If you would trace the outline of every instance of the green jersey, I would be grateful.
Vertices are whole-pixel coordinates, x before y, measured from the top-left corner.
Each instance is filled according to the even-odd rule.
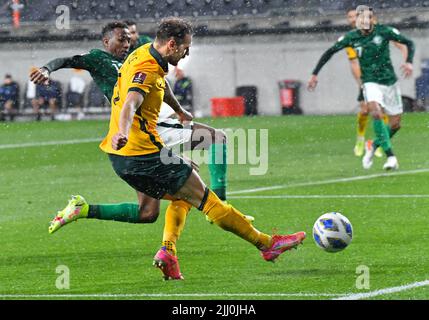
[[[373,29],[368,35],[364,35],[360,30],[354,30],[339,38],[335,45],[326,51],[322,56],[313,72],[314,75],[317,75],[321,69],[335,53],[347,47],[351,47],[357,52],[361,71],[361,77],[362,83],[373,82],[383,85],[391,86],[398,80],[391,61],[390,54],[389,42],[393,41],[407,45],[408,53],[407,62],[412,63],[415,50],[413,42],[401,34],[397,29],[379,24],[375,24]]]
[[[138,39],[135,45],[135,46],[130,47],[129,51],[129,55],[130,54],[135,50],[141,46],[148,43],[153,42],[153,39],[151,37],[144,35],[140,35]]]
[[[116,83],[118,76],[118,71],[122,65],[123,61],[107,52],[99,49],[92,49],[89,53],[66,58],[59,58],[51,61],[44,66],[49,72],[51,72],[63,68],[74,68],[88,70],[97,86],[101,89],[105,96],[110,102],[113,94],[113,89]]]

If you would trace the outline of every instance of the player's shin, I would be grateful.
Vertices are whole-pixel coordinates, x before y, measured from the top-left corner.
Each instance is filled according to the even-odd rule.
[[[226,153],[227,151],[226,144],[222,143],[215,143],[210,145],[209,152],[209,162],[208,166],[210,174],[210,178],[211,188],[221,200],[226,200],[226,181],[227,161],[227,157]]]
[[[357,135],[359,139],[360,137],[364,139],[368,123],[368,118],[369,118],[368,114],[365,114],[361,112],[359,112],[357,116]]]
[[[164,228],[162,246],[171,254],[175,256],[177,252],[176,247],[176,243],[184,227],[186,220],[187,215],[191,209],[192,205],[184,201],[180,200],[176,200],[171,202],[166,211],[165,218],[165,224]]]
[[[233,233],[256,246],[260,250],[270,247],[271,243],[271,237],[255,229],[249,221],[245,219],[245,216],[240,212],[230,205],[226,204],[219,199],[215,193],[207,189],[208,192],[206,200],[199,209],[205,213],[213,223],[225,230]]]
[[[400,127],[394,128],[389,127],[391,126],[386,125],[389,133],[389,138],[391,139],[400,129]],[[380,141],[377,139],[378,140],[374,141],[374,149],[378,149],[376,148],[380,147]]]
[[[130,203],[121,203],[119,204],[112,204],[90,205],[89,207],[88,218],[93,218],[101,220],[111,220],[132,223],[140,223],[140,212],[138,204]]]
[[[391,156],[393,155],[389,131],[387,127],[384,123],[382,119],[374,119],[373,123],[374,125],[374,130],[376,135],[376,139],[374,144],[374,148],[378,147],[376,146],[381,146],[383,150],[387,156]]]

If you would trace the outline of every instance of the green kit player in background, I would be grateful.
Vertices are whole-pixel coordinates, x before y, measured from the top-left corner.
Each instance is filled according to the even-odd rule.
[[[92,49],[87,53],[70,57],[61,58],[57,58],[49,62],[39,69],[34,69],[30,75],[30,79],[37,84],[42,84],[48,82],[50,73],[60,69],[67,68],[83,69],[89,72],[94,81],[103,93],[110,103],[115,85],[118,77],[118,72],[129,52],[131,36],[126,24],[119,22],[112,22],[103,27],[102,32],[102,41],[104,50],[98,49]]]
[[[398,161],[392,150],[391,138],[400,128],[400,124],[403,108],[400,90],[390,57],[389,42],[393,41],[407,46],[408,52],[405,63],[401,67],[405,77],[409,78],[412,74],[413,68],[412,64],[415,50],[414,43],[394,28],[376,23],[374,11],[371,7],[361,5],[356,8],[357,14],[356,29],[348,33],[339,39],[336,44],[329,49],[323,54],[313,72],[307,88],[311,91],[315,89],[318,81],[317,76],[321,69],[335,53],[347,47],[352,47],[358,54],[359,63],[361,68],[361,78],[364,96],[373,119],[373,124],[376,137],[374,143],[367,144],[365,154],[362,160],[363,167],[368,170],[372,165],[375,151],[380,145],[388,158],[383,167],[386,170],[399,169]],[[389,117],[389,125],[385,125],[383,121],[383,109]]]
[[[56,58],[40,68],[32,70],[30,78],[35,84],[43,84],[48,82],[50,73],[63,68],[70,68],[83,69],[88,71],[97,85],[102,91],[107,99],[111,101],[114,87],[118,77],[118,72],[123,62],[130,52],[131,36],[127,23],[122,22],[111,22],[104,26],[101,33],[104,50],[98,49],[92,49],[89,53],[62,58]],[[196,122],[186,126],[182,125],[178,120],[165,119],[158,123],[158,131],[167,146],[186,143],[186,139],[199,142],[191,145],[191,149],[200,147],[209,148],[210,154],[209,168],[212,188],[221,199],[226,200],[226,137],[222,131]],[[160,201],[137,191],[138,205],[129,203],[114,205],[100,205],[101,214],[97,218],[105,220],[113,220],[137,223],[153,223],[159,215]],[[164,101],[174,108],[178,103],[168,85]],[[253,221],[253,217],[249,216],[248,220]],[[204,145],[201,140],[210,146]],[[130,214],[134,218],[129,218]],[[75,201],[75,197],[71,201]]]
[[[138,31],[136,22],[131,20],[125,20],[124,23],[127,24],[130,33],[131,39],[130,44],[130,48],[129,53],[131,54],[134,50],[143,45],[154,41],[153,40],[152,38],[146,35],[140,35]]]

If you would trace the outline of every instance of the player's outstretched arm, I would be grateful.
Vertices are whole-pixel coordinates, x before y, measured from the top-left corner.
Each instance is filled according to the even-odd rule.
[[[408,49],[406,45],[393,41],[393,45],[400,51],[404,59],[405,62],[408,56]]]
[[[114,150],[118,150],[122,148],[127,144],[129,132],[132,124],[135,113],[144,100],[144,96],[139,92],[133,91],[129,91],[126,100],[121,110],[119,121],[119,130],[112,138],[112,147]]]
[[[178,115],[179,119],[181,122],[186,121],[191,121],[193,118],[192,114],[184,109],[182,107],[175,96],[167,80],[166,82],[166,86],[164,96],[164,102],[168,104],[176,113]]]
[[[319,60],[317,64],[312,73],[312,75],[307,85],[307,89],[310,91],[314,91],[317,85],[318,79],[317,81],[317,76],[320,71],[323,67],[331,58],[335,53],[343,49],[348,46],[348,41],[343,39],[345,38],[341,37],[336,44],[324,52],[324,53]]]
[[[411,76],[413,72],[413,65],[412,65],[414,57],[415,51],[415,47],[414,42],[410,39],[402,35],[397,29],[393,28],[389,28],[389,31],[387,32],[389,40],[402,44],[404,44],[407,48],[407,56],[405,62],[401,67],[402,72],[404,77],[407,78],[411,77]]]
[[[358,59],[352,59],[354,60],[350,60],[350,65],[353,76],[358,84],[361,85],[361,72],[360,65]]]
[[[69,68],[83,69],[88,70],[88,62],[89,54],[84,55],[78,55],[71,57],[67,57],[57,58],[50,61],[42,67],[37,69],[37,68],[32,71],[30,75],[30,80],[36,84],[46,84],[49,80],[50,73],[60,69]]]

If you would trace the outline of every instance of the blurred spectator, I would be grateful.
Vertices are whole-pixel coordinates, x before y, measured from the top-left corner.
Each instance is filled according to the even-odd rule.
[[[173,92],[175,96],[184,109],[190,112],[193,112],[193,102],[192,83],[191,79],[185,76],[184,72],[182,69],[175,67],[175,73],[176,81],[174,85]]]
[[[5,117],[7,114],[12,122],[19,108],[19,86],[12,78],[11,74],[5,74],[4,84],[0,88],[0,120],[3,121],[5,120]]]
[[[88,95],[88,107],[97,107],[95,108],[105,107],[106,105],[110,105],[110,103],[106,97],[105,98],[104,94],[94,81],[92,81],[89,86]]]
[[[36,97],[36,85],[30,80],[28,80],[26,88],[26,91],[25,98],[26,101],[24,105],[25,108],[28,102],[30,103],[33,110],[35,110],[39,108],[38,105],[39,103]]]
[[[45,108],[43,109],[49,108],[49,112],[51,117],[51,120],[55,120],[55,116],[58,111],[59,107],[61,103],[62,96],[61,83],[54,80],[50,80],[48,85],[36,85],[36,98],[38,101],[37,105],[33,106],[33,109],[36,115],[36,119],[39,121],[41,118],[41,113],[40,108]]]
[[[77,118],[79,120],[84,118],[83,108],[85,85],[86,87],[85,81],[75,73],[70,79],[68,91],[66,97],[66,104],[67,108],[76,108],[78,113]],[[76,72],[80,72],[77,69]]]

